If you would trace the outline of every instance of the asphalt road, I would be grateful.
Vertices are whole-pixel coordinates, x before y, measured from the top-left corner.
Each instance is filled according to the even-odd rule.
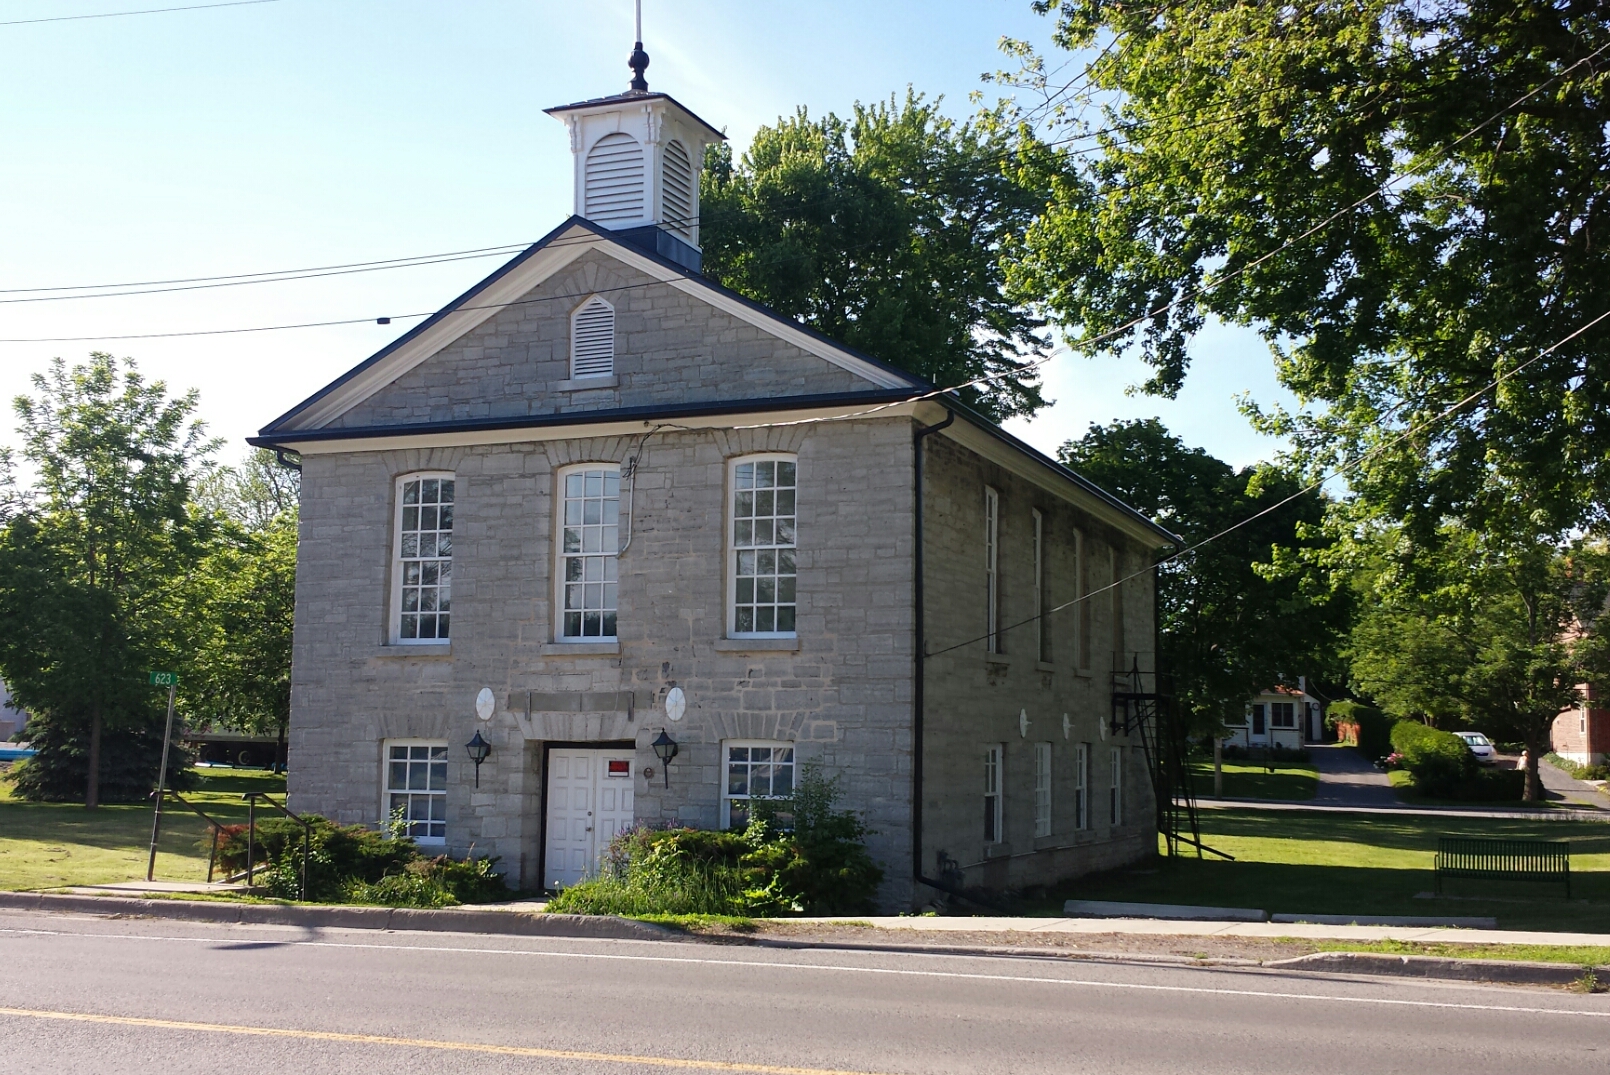
[[[1046,959],[785,950],[675,942],[616,942],[204,925],[162,921],[0,913],[0,1071],[134,1075],[277,1072],[662,1073],[668,1071],[831,1073],[1267,1073],[1585,1073],[1610,1071],[1610,995],[1215,969],[1083,963]]]

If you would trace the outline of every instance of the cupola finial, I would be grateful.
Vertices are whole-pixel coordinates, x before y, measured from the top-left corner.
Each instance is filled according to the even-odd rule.
[[[644,74],[650,62],[649,55],[643,50],[641,22],[641,0],[636,0],[635,10],[636,14],[636,38],[634,44],[634,49],[629,58],[628,65],[634,72],[634,76],[629,85],[630,91],[640,93],[648,92],[648,85]]]

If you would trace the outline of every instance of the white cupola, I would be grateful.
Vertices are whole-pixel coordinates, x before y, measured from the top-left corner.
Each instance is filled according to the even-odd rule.
[[[699,269],[699,178],[706,146],[724,140],[724,135],[666,94],[649,92],[644,74],[649,61],[639,40],[628,63],[635,75],[627,93],[546,109],[568,126],[574,163],[574,213],[693,270]]]

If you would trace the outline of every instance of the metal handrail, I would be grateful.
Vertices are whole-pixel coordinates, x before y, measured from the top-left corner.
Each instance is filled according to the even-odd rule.
[[[218,844],[224,825],[210,816],[190,802],[172,788],[166,788],[161,793],[164,798],[170,797],[199,816],[212,827],[212,839],[208,865],[207,884],[213,882]],[[159,792],[154,789],[149,796],[154,799],[158,797]]]
[[[260,799],[268,805],[304,827],[304,839],[302,865],[299,890],[299,899],[307,900],[312,822],[289,810],[287,806],[274,801],[267,792],[254,791],[245,793],[241,796],[248,804],[247,885],[251,886],[254,876],[256,802]]]

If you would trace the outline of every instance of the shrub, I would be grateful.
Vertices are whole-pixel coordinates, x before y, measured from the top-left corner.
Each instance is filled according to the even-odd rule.
[[[359,902],[420,907],[441,907],[463,902],[485,902],[507,892],[501,877],[492,871],[498,859],[470,858],[455,861],[447,856],[423,857],[410,839],[356,825],[343,826],[317,815],[303,815],[312,825],[307,870],[307,900],[324,902]],[[255,858],[260,864],[262,883],[270,895],[293,900],[301,894],[304,825],[279,815],[258,821]],[[245,825],[225,826],[219,844],[219,861],[228,873],[245,870],[248,833]]]
[[[1391,746],[1401,756],[1401,766],[1414,777],[1416,789],[1429,796],[1439,798],[1459,798],[1462,786],[1476,781],[1477,762],[1467,745],[1458,736],[1426,726],[1415,721],[1403,720],[1394,725],[1391,732]]]
[[[653,914],[698,914],[740,916],[770,916],[788,913],[858,913],[869,908],[883,873],[864,848],[867,829],[857,814],[836,809],[837,781],[823,778],[815,765],[803,767],[793,798],[759,807],[743,832],[717,832],[689,829],[632,829],[617,836],[606,853],[600,874],[563,891],[548,907],[556,913],[644,915]],[[780,818],[791,819],[792,829],[782,829]]]
[[[443,854],[433,858],[417,858],[407,863],[400,872],[388,874],[372,883],[354,879],[346,888],[344,902],[423,908],[439,908],[465,903],[488,902],[507,893],[502,877],[494,871],[498,857],[457,860]]]
[[[1556,753],[1550,752],[1544,759],[1579,780],[1610,780],[1610,764],[1582,765],[1572,761]]]

